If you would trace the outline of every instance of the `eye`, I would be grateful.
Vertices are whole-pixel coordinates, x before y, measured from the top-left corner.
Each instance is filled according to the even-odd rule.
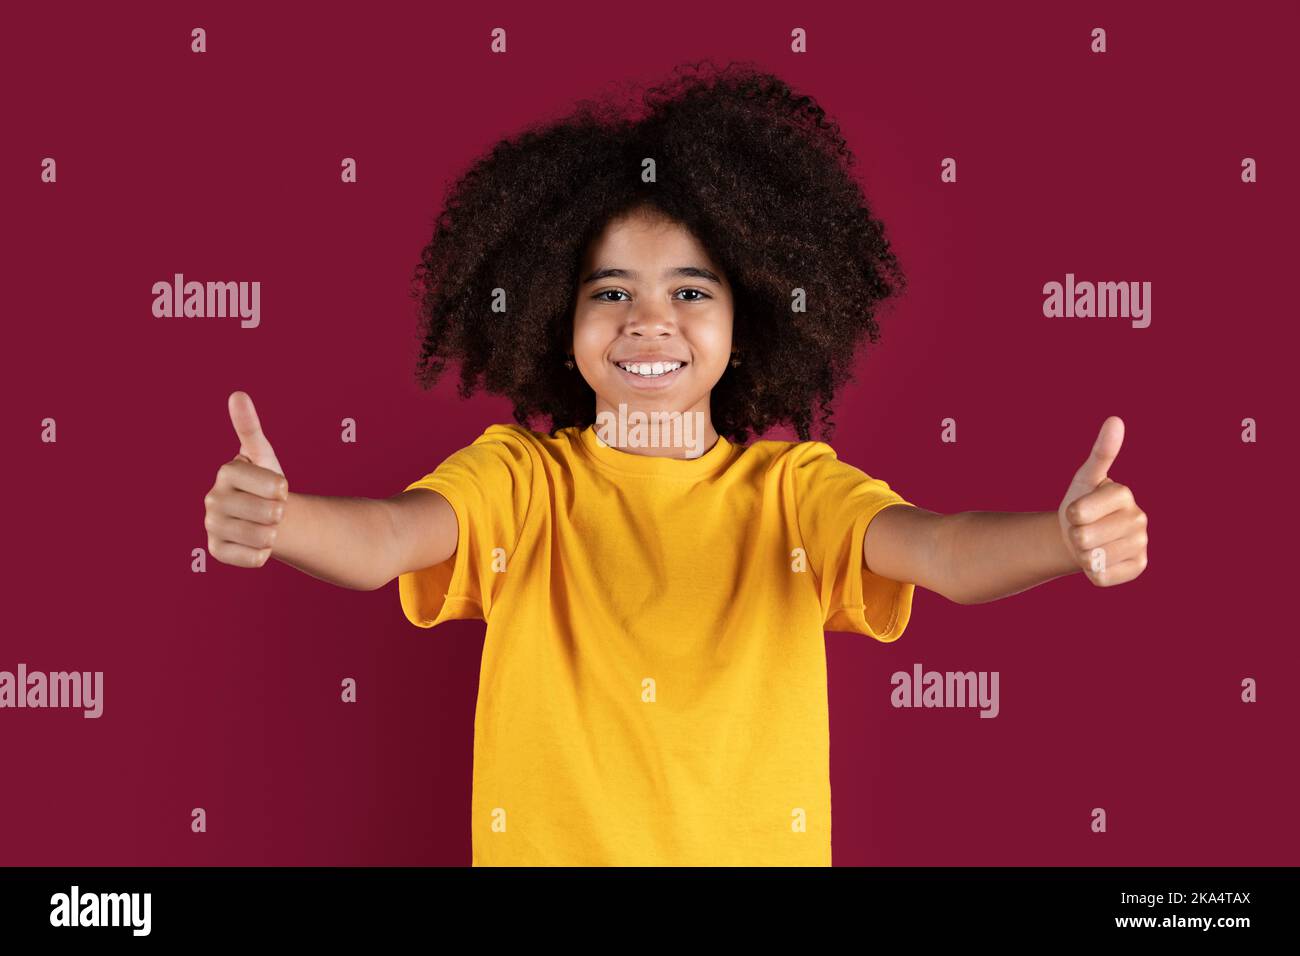
[[[607,302],[613,302],[624,301],[624,299],[604,298],[608,296],[624,296],[628,294],[620,289],[605,289],[592,296],[593,300]],[[693,297],[684,299],[684,301],[701,301],[712,298],[708,293],[696,288],[685,288],[678,291],[678,295],[686,293],[692,293]]]

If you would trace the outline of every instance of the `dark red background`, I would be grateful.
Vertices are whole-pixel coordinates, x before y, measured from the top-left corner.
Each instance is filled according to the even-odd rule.
[[[430,395],[414,386],[415,318],[407,284],[447,180],[494,141],[623,79],[654,80],[689,58],[752,59],[815,96],[841,124],[912,283],[838,411],[838,454],[931,510],[1054,510],[1107,414],[1121,414],[1128,432],[1111,477],[1132,486],[1151,520],[1150,568],[1135,583],[1100,590],[1079,574],[991,604],[966,608],[919,590],[906,636],[889,647],[855,635],[828,635],[836,864],[1292,864],[1297,862],[1294,565],[1296,87],[1294,3],[1209,13],[1171,4],[747,4],[370,6],[138,3],[126,8],[12,5],[0,36],[6,102],[0,166],[5,246],[4,494],[10,614],[0,635],[0,669],[105,671],[104,717],[86,721],[78,711],[0,711],[0,864],[468,864],[473,718],[483,626],[477,621],[418,631],[402,617],[395,582],[373,594],[336,589],[282,565],[191,573],[191,549],[206,546],[201,497],[238,446],[225,409],[230,390],[248,390],[296,492],[388,497],[510,413],[501,399],[458,400],[450,376]],[[889,675],[918,661],[928,669],[1000,671],[1002,715],[891,709]],[[1084,280],[1152,281],[1152,324],[1043,318],[1041,286],[1069,272]],[[226,319],[154,319],[150,286],[178,271],[198,280],[262,281],[261,328]],[[359,184],[339,183],[342,157],[358,158]],[[508,54],[489,54],[489,30],[508,29]],[[209,53],[189,53],[191,27],[207,28]],[[1088,52],[1092,27],[1108,29],[1109,53]],[[939,443],[941,419],[958,419],[958,445]],[[359,703],[339,703],[340,680],[358,679]],[[808,54],[788,51],[792,27],[808,29]],[[1260,182],[1240,183],[1243,156],[1257,158]],[[959,160],[957,184],[938,181],[944,156]],[[1091,808],[1107,808],[1109,832],[1090,833]],[[43,157],[58,159],[58,184],[38,180]],[[1238,700],[1245,676],[1259,680],[1258,704]],[[358,444],[339,442],[342,418],[358,420]],[[1244,416],[1259,421],[1259,443],[1239,441]],[[191,808],[207,808],[208,833],[190,832]],[[57,419],[58,444],[38,440],[45,416]]]

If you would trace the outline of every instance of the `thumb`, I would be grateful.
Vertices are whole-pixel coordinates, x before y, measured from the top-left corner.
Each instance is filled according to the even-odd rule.
[[[1108,479],[1108,472],[1120,450],[1124,435],[1124,422],[1117,416],[1109,416],[1103,424],[1089,456],[1076,473],[1074,481],[1093,489]]]
[[[228,397],[228,410],[232,424],[240,440],[239,455],[257,466],[266,468],[283,476],[283,471],[277,460],[272,447],[261,428],[260,422],[251,398],[245,391],[235,391]]]

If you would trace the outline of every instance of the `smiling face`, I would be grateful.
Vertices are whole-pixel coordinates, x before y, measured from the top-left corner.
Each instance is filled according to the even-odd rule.
[[[723,272],[689,230],[644,207],[610,222],[588,249],[581,264],[573,328],[573,360],[597,397],[596,414],[607,411],[617,415],[620,403],[629,411],[702,412],[710,445],[716,438],[709,415],[709,396],[731,359],[733,316],[732,291]]]

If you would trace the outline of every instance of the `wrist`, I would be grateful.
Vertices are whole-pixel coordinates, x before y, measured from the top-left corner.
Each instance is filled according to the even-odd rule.
[[[1052,545],[1049,551],[1054,561],[1053,568],[1053,576],[1059,576],[1082,570],[1075,557],[1075,550],[1068,538],[1059,512],[1045,513],[1044,527],[1050,525],[1050,534]],[[1050,522],[1046,521],[1047,517],[1051,518]]]

